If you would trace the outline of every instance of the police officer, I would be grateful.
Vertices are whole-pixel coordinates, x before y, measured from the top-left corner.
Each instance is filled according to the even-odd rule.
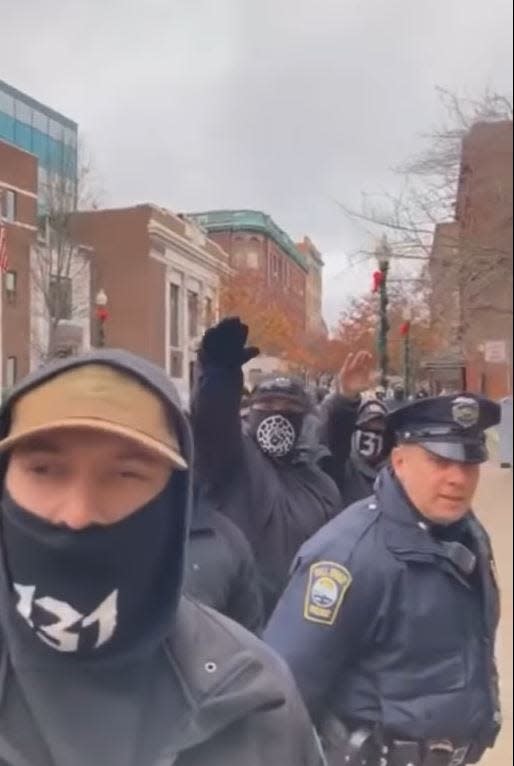
[[[251,545],[258,566],[264,601],[265,616],[269,616],[288,581],[289,570],[297,551],[304,542],[340,510],[340,499],[336,484],[317,466],[317,455],[308,434],[302,439],[306,419],[313,405],[302,381],[288,377],[271,377],[260,382],[251,394],[249,412],[243,424],[240,415],[243,365],[259,353],[258,349],[246,346],[249,330],[238,318],[228,318],[206,332],[200,348],[197,384],[192,400],[192,421],[195,440],[197,478],[205,485],[220,511],[239,527]]]
[[[389,466],[378,477],[375,497],[355,504],[317,533],[299,552],[290,584],[271,619],[264,638],[284,656],[325,739],[329,764],[393,764],[397,766],[456,766],[478,762],[484,751],[494,744],[500,721],[494,646],[499,608],[492,553],[488,536],[470,508],[479,478],[479,464],[488,459],[484,430],[499,423],[500,411],[495,403],[479,396],[467,394],[416,401],[391,416],[397,439]]]
[[[131,354],[105,349],[42,368],[16,387],[0,412],[0,763],[4,766],[216,766],[321,765],[321,755],[306,712],[284,663],[255,637],[211,609],[182,596],[190,510],[192,443],[176,390],[162,370]]]

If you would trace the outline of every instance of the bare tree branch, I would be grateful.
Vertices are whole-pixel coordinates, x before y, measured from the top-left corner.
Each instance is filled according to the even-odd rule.
[[[77,241],[72,228],[72,216],[79,204],[90,208],[96,205],[95,187],[91,185],[93,177],[90,163],[81,150],[75,158],[71,152],[67,155],[69,165],[60,167],[60,172],[49,175],[47,182],[40,192],[42,204],[42,213],[39,218],[39,234],[31,259],[31,278],[35,304],[34,311],[35,321],[32,331],[32,347],[42,363],[58,353],[56,341],[59,327],[65,322],[82,320],[90,315],[89,296],[85,298],[78,288],[89,278],[90,260],[90,251]],[[78,168],[74,165],[78,160]]]

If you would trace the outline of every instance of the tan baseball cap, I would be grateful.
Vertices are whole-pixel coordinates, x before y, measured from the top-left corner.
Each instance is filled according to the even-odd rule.
[[[169,460],[175,469],[186,470],[188,466],[181,453],[177,434],[173,429],[163,401],[136,378],[108,365],[92,363],[65,371],[30,390],[13,404],[10,431],[0,443],[0,452],[4,452],[30,437],[56,430],[76,428],[94,430],[123,437]]]

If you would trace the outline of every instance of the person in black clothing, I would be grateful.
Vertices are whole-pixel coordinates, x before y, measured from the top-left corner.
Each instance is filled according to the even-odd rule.
[[[393,412],[401,407],[406,404],[406,395],[404,387],[402,384],[396,384],[393,389],[393,393],[392,397],[386,399],[386,403],[390,411]]]
[[[320,464],[335,481],[341,494],[343,509],[372,494],[377,475],[388,459],[393,445],[393,436],[388,425],[388,410],[384,403],[375,399],[363,401],[359,398],[353,399],[336,394],[327,401],[322,417],[321,440],[328,446],[329,454],[321,458]]]
[[[320,411],[320,441],[327,449],[324,455],[320,450],[320,465],[336,483],[341,495],[343,509],[373,493],[373,485],[379,471],[388,459],[394,441],[388,426],[388,410],[385,403],[376,399],[364,400],[361,395],[368,388],[372,370],[372,358],[368,352],[361,351],[347,357],[338,377],[339,392],[327,397]]]
[[[259,635],[263,627],[263,610],[262,597],[257,569],[251,548],[244,535],[234,523],[216,510],[216,505],[198,486],[195,490],[193,514],[189,537],[189,552],[185,577],[185,592],[193,598],[225,615],[255,634]]]
[[[340,511],[340,499],[336,485],[316,464],[316,455],[300,439],[306,417],[312,406],[303,382],[284,377],[262,381],[252,393],[249,412],[243,425],[240,415],[243,365],[258,354],[258,349],[246,347],[248,328],[237,318],[228,318],[207,332],[201,344],[196,388],[192,398],[192,421],[195,440],[197,480],[203,483],[220,512],[236,523],[248,540],[253,550],[259,572],[264,601],[265,615],[269,615],[286,584],[290,566],[299,547],[318,529]]]
[[[47,365],[20,382],[0,409],[0,765],[5,766],[250,766],[320,766],[324,762],[308,716],[284,662],[247,631],[215,611],[182,594],[190,521],[193,454],[191,434],[176,390],[163,369],[127,352],[102,349]]]
[[[487,533],[470,508],[479,481],[479,464],[487,460],[485,430],[500,422],[500,406],[484,397],[467,394],[420,400],[401,408],[390,417],[397,441],[389,464],[379,475],[374,496],[355,504],[327,525],[302,547],[294,564],[292,579],[265,631],[265,640],[287,660],[324,741],[329,766],[347,763],[372,766],[461,766],[478,763],[486,749],[493,746],[501,724],[494,646],[499,616],[499,597],[491,545]]]

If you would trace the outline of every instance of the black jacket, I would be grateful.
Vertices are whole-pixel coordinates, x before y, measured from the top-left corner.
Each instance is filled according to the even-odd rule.
[[[270,613],[287,582],[290,566],[298,549],[310,536],[340,510],[340,500],[337,488],[332,481],[317,465],[317,457],[302,445],[294,456],[287,460],[273,460],[263,454],[252,437],[244,432],[240,414],[242,375],[241,368],[223,368],[206,366],[198,370],[197,383],[192,402],[192,419],[196,452],[196,468],[198,479],[207,484],[221,512],[238,525],[252,546],[261,578],[266,616]]]
[[[251,547],[238,527],[215,509],[208,497],[197,491],[190,533],[190,540],[185,580],[185,591],[188,595],[225,615],[255,634],[259,634],[263,627],[263,612],[262,597],[257,569]]]
[[[474,741],[474,758],[494,742],[498,729],[499,707],[494,645],[498,621],[499,602],[489,537],[472,513],[464,523],[479,563],[476,578],[468,578],[459,569],[448,546],[436,538],[421,520],[388,468],[380,474],[376,497],[357,503],[323,529],[300,550],[293,577],[265,632],[265,639],[288,661],[312,715],[320,722],[330,714],[351,725],[377,725],[389,735],[406,740],[449,739],[458,746]]]
[[[266,766],[275,762],[288,766],[321,766],[321,756],[304,708],[291,679],[282,662],[259,641],[241,627],[203,606],[181,597],[184,555],[189,533],[191,472],[182,472],[174,476],[175,501],[170,511],[178,515],[176,550],[167,574],[175,584],[176,599],[170,599],[169,622],[160,642],[119,661],[87,659],[58,653],[34,636],[16,610],[12,584],[5,564],[0,513],[0,764],[7,766],[218,766]],[[162,398],[178,432],[182,453],[192,462],[192,442],[175,389],[162,370],[130,354],[105,350],[66,360],[39,371],[20,384],[0,412],[0,438],[8,432],[12,403],[24,392],[62,370],[89,363],[107,363],[136,376]],[[0,483],[5,466],[5,457],[0,461]]]
[[[363,461],[359,456],[352,451],[352,436],[355,430],[358,412],[361,401],[360,397],[354,400],[338,394],[334,394],[326,398],[320,409],[320,440],[327,448],[327,453],[320,459],[320,465],[335,482],[340,492],[343,509],[373,494],[375,481],[383,463],[375,467],[371,466]],[[385,446],[387,453],[393,446],[393,435],[386,431],[385,436]]]

